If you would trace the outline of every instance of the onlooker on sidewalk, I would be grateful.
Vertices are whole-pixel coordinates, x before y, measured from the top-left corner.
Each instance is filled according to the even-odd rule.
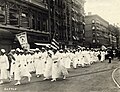
[[[111,63],[111,61],[113,58],[113,53],[112,49],[108,49],[108,55],[109,63]]]

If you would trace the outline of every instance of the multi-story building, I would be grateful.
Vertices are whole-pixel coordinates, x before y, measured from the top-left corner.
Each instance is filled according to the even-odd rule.
[[[63,47],[70,45],[82,43],[83,36],[84,30],[84,24],[85,26],[84,19],[84,0],[0,0],[0,49],[3,48],[4,48],[8,51],[12,48],[14,48],[21,47],[16,37],[16,34],[23,32],[25,32],[27,33],[28,43],[30,44],[30,48],[34,48],[39,47],[34,43],[50,43],[53,38],[55,38],[61,45]]]
[[[49,42],[49,35],[50,33],[48,27],[48,9],[47,4],[45,0],[0,0],[0,36],[0,48],[5,48],[7,51],[11,49],[11,48],[15,48],[20,47],[19,43],[15,36],[17,34],[23,32],[27,32],[28,40],[29,43],[32,49],[33,48],[36,46],[35,43],[40,42]]]
[[[103,45],[108,47],[110,44],[110,32],[108,28],[109,27],[109,23],[99,16],[97,15],[89,15],[85,17],[85,24],[86,22],[85,31],[85,38],[86,46],[89,47],[96,47],[94,48],[98,47],[101,47]]]
[[[51,16],[51,37],[55,36],[56,33],[56,38],[59,42],[61,45],[61,47],[66,47],[64,46],[72,45],[81,44],[83,40],[84,26],[85,28],[84,17],[84,5],[85,1],[83,0],[54,0],[56,1],[51,0],[50,4],[51,14],[52,18]]]
[[[110,38],[110,44],[113,48],[116,47],[117,47],[117,37],[116,37],[118,32],[117,31],[116,27],[112,25],[109,25]]]
[[[110,45],[114,48],[120,48],[120,28],[116,25],[109,25],[110,37]]]
[[[70,3],[70,8],[69,6],[70,12],[70,24],[69,39],[69,43],[75,45],[83,45],[84,41],[83,43],[84,39],[85,34],[84,36],[85,26],[84,17],[85,15],[84,10],[84,6],[85,0],[71,0]]]

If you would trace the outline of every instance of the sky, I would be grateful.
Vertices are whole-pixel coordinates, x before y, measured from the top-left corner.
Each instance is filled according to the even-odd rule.
[[[92,14],[96,14],[100,16],[111,24],[115,24],[119,26],[120,26],[120,0],[86,0],[85,7],[85,13],[88,14],[88,12],[92,12]]]

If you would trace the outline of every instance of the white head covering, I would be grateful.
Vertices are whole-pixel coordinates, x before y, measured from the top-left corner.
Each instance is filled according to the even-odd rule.
[[[53,53],[50,49],[48,52],[48,53],[52,54]]]
[[[5,53],[6,52],[5,49],[1,49],[1,52]]]
[[[39,51],[39,48],[34,49],[37,51]]]
[[[61,48],[59,51],[63,51]]]
[[[17,48],[16,51],[20,52],[20,48]]]

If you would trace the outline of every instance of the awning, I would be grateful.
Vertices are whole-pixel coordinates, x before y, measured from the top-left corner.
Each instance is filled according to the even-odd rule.
[[[0,38],[6,38],[10,39],[14,38],[14,34],[8,30],[4,29],[0,29]]]
[[[49,47],[50,45],[50,44],[38,43],[34,43],[37,45]]]

